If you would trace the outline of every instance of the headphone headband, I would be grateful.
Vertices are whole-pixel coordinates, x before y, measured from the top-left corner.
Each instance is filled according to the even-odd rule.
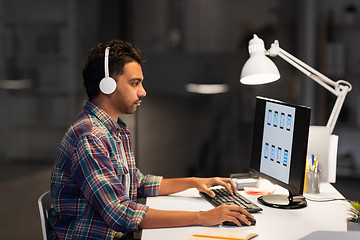
[[[109,76],[109,69],[108,65],[109,61],[109,55],[110,47],[106,47],[105,52],[104,65],[105,77],[100,81],[99,86],[100,91],[104,93],[105,94],[109,94],[113,93],[116,89],[117,85],[115,80]]]
[[[105,72],[105,77],[109,77],[109,69],[108,65],[109,61],[109,55],[110,47],[106,47],[105,52],[104,66]]]

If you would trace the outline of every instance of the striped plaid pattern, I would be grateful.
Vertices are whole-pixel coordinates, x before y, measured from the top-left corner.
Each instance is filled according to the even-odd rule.
[[[54,238],[56,234],[59,239],[112,239],[116,232],[126,232],[136,230],[149,208],[134,201],[139,197],[156,196],[159,192],[161,177],[149,175],[144,175],[136,168],[130,133],[127,129],[125,123],[120,120],[116,123],[102,110],[87,100],[84,105],[84,109],[79,115],[73,125],[69,128],[62,141],[59,150],[59,154],[54,164],[51,179],[52,207],[50,211],[50,222],[52,226]],[[125,175],[130,172],[131,185],[129,195],[124,185]],[[127,160],[123,159],[121,152],[120,142],[122,140]],[[128,161],[128,171],[122,162]]]

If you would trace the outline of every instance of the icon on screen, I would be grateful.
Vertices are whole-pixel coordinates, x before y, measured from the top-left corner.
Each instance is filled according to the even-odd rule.
[[[283,161],[283,165],[286,166],[287,166],[288,162],[288,151],[286,148],[284,151]]]
[[[275,162],[280,163],[281,161],[281,149],[282,148],[278,147],[277,152],[277,161]]]
[[[274,161],[275,155],[275,147],[273,144],[271,147],[271,151],[270,160]]]
[[[265,143],[264,156],[266,158],[268,158],[269,146],[269,144],[267,143]]]
[[[280,128],[283,129],[284,128],[285,118],[285,114],[282,112],[280,116]]]
[[[275,111],[274,114],[273,126],[276,127],[277,127],[278,123],[278,111]]]
[[[286,128],[289,132],[291,130],[292,124],[292,118],[291,114],[288,114],[287,117],[287,124]]]
[[[272,110],[270,109],[268,110],[267,119],[267,124],[270,125],[271,125]]]

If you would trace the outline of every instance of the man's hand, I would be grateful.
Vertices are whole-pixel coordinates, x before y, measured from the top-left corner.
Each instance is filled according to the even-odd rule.
[[[228,205],[223,204],[211,210],[204,212],[200,212],[200,219],[201,225],[206,226],[211,226],[220,225],[221,223],[226,221],[233,222],[239,226],[241,226],[241,224],[239,220],[243,221],[246,225],[251,225],[251,223],[247,220],[245,216],[252,218],[254,218],[253,216],[240,206]]]
[[[230,178],[223,178],[216,177],[212,178],[195,178],[194,181],[195,186],[200,192],[204,192],[205,193],[211,197],[215,197],[215,193],[209,189],[210,187],[215,186],[222,186],[226,188],[229,192],[230,194],[234,194],[232,193],[236,192],[236,187],[235,185]]]

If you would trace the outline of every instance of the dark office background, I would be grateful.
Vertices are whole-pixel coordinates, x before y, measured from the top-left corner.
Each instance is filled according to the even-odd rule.
[[[345,79],[353,84],[353,91],[349,93],[334,132],[339,136],[337,179],[336,187],[348,198],[360,200],[357,192],[360,176],[360,154],[358,146],[360,135],[360,99],[359,95],[360,63],[360,2],[353,0],[340,1],[332,0],[104,0],[31,0],[2,0],[0,4],[0,190],[0,239],[41,239],[41,233],[37,202],[38,196],[49,189],[51,166],[56,156],[57,148],[66,129],[81,109],[86,96],[82,85],[81,70],[90,48],[99,42],[106,42],[115,38],[132,41],[146,53],[147,61],[143,66],[147,96],[137,113],[124,118],[133,133],[138,167],[144,172],[171,177],[198,176],[227,176],[231,173],[247,171],[249,166],[255,98],[258,95],[309,106],[313,109],[311,120],[312,125],[325,125],[335,100],[333,96],[281,59],[273,59],[281,73],[281,80],[265,86],[246,86],[240,84],[239,78],[242,67],[248,57],[247,44],[254,33],[264,40],[267,49],[276,38],[280,42],[280,46],[334,80]],[[228,92],[214,94],[200,94],[187,91],[185,86],[190,83],[201,84],[222,84],[228,87]]]

